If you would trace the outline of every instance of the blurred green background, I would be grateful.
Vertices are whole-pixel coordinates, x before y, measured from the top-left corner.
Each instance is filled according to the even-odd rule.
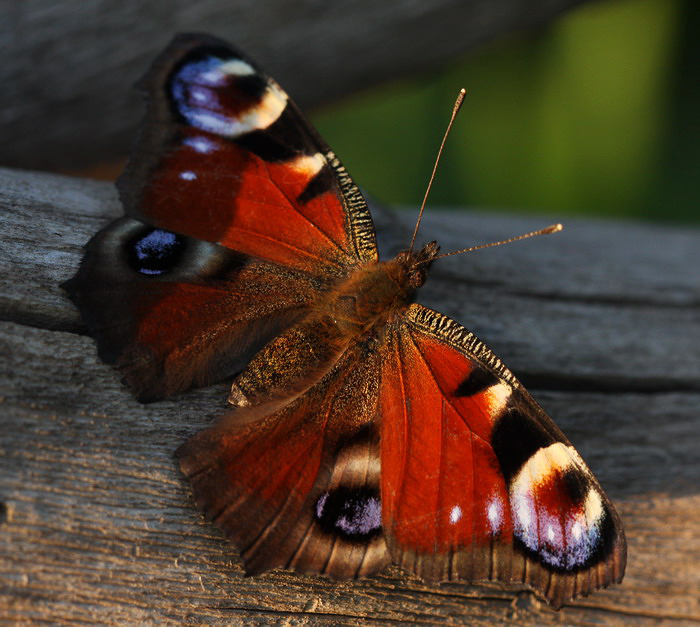
[[[418,76],[372,90],[317,113],[311,118],[359,184],[384,203],[419,206],[456,93],[464,85],[468,96],[444,154],[429,206],[464,206],[553,213],[635,218],[700,223],[700,40],[700,2],[696,0],[605,0],[573,9],[548,28],[496,42],[431,76]]]

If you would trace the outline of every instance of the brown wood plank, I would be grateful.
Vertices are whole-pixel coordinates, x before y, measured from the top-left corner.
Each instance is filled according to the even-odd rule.
[[[226,402],[225,383],[144,407],[132,399],[112,370],[97,360],[94,346],[57,284],[71,276],[79,262],[81,244],[121,210],[110,184],[0,169],[0,320],[0,621],[32,623],[295,624],[489,624],[513,621],[527,625],[613,623],[647,624],[700,622],[700,503],[697,448],[700,437],[700,235],[698,231],[620,222],[569,221],[560,235],[449,259],[436,266],[419,300],[442,310],[479,333],[523,380],[577,446],[619,508],[627,529],[630,562],[624,583],[554,612],[528,591],[491,585],[428,585],[394,568],[380,576],[346,584],[280,572],[244,579],[239,558],[214,527],[202,521],[175,466],[172,452],[187,436],[213,420]],[[429,214],[423,237],[439,239],[445,250],[502,237],[543,225],[550,220],[440,211]],[[413,216],[380,213],[383,234],[396,245],[410,228]]]

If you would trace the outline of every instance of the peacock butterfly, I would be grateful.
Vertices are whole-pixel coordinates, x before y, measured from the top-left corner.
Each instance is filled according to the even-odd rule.
[[[412,302],[440,248],[433,242],[380,263],[369,208],[346,170],[280,87],[244,55],[218,38],[181,34],[158,59],[142,83],[148,94],[148,112],[134,153],[118,183],[126,214],[92,237],[77,275],[63,285],[95,335],[101,359],[116,366],[140,401],[152,401],[195,387],[233,377],[229,411],[218,424],[193,436],[175,452],[183,472],[191,481],[195,501],[238,547],[249,575],[278,567],[346,579],[376,573],[393,562],[427,580],[493,580],[528,584],[555,606],[623,578],[627,547],[618,514],[579,454],[503,363],[475,335],[444,315]]]

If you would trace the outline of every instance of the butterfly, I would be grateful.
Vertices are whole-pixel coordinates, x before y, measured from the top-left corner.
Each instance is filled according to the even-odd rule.
[[[116,366],[140,401],[153,401],[196,387],[232,378],[229,409],[219,423],[190,437],[175,453],[183,473],[190,479],[195,503],[238,547],[248,575],[279,567],[347,579],[378,573],[392,562],[428,581],[487,580],[528,584],[554,606],[622,579],[626,558],[626,539],[615,509],[576,450],[504,364],[476,336],[451,319],[413,301],[440,249],[434,241],[380,262],[369,208],[349,174],[278,84],[233,46],[207,35],[179,35],[156,61],[140,85],[147,93],[148,110],[136,148],[117,185],[126,213],[91,238],[76,276],[63,285],[96,338],[100,358]]]

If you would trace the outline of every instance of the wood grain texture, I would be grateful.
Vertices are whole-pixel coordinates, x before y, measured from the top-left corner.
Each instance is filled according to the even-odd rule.
[[[553,612],[528,591],[491,585],[427,585],[393,567],[381,576],[347,583],[281,572],[245,579],[237,554],[194,508],[171,453],[188,435],[210,423],[223,408],[228,385],[222,384],[147,406],[136,403],[110,368],[100,363],[76,313],[57,285],[75,272],[86,239],[121,211],[112,186],[90,181],[0,169],[0,355],[0,623],[103,624],[273,624],[298,625],[415,624],[689,624],[700,619],[700,510],[698,446],[700,431],[700,232],[630,223],[568,221],[563,234],[445,260],[436,265],[419,299],[459,320],[482,337],[525,382],[581,452],[621,512],[630,545],[625,583]],[[429,213],[422,237],[439,239],[445,250],[506,236],[546,224],[548,220],[438,211]],[[392,247],[405,238],[414,216],[379,213],[381,232]]]
[[[328,3],[315,0],[267,0],[263,2],[252,0],[152,0],[146,3],[136,0],[79,2],[75,0],[5,0],[0,9],[0,118],[0,166],[66,170],[124,157],[128,153],[142,108],[138,93],[123,87],[134,84],[176,32],[210,32],[242,47],[279,81],[304,110],[390,79],[434,71],[463,53],[499,35],[544,25],[582,0],[450,0],[375,2],[368,0]]]

